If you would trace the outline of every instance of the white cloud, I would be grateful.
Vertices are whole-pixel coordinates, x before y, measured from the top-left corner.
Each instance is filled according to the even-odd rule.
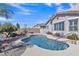
[[[54,5],[58,6],[57,7],[57,12],[67,11],[68,9],[64,9],[63,7],[64,6],[60,4],[62,3],[58,3]],[[78,9],[79,8],[79,4],[75,3],[71,3],[69,4],[70,8],[69,9],[73,9],[71,8],[76,9],[77,8]]]
[[[8,19],[1,17],[0,16],[0,21],[6,21]]]
[[[23,7],[22,7],[20,3],[9,3],[9,5],[17,8],[21,11],[16,13],[20,14],[29,15],[31,15],[31,11],[32,12],[34,11],[27,9]]]
[[[62,3],[56,3],[55,5],[57,8],[57,12],[67,11],[62,7],[64,6],[60,4]]]
[[[72,8],[74,4],[71,3],[69,4],[71,8]]]
[[[55,5],[57,8],[57,12],[59,12],[66,11],[62,8],[64,7],[60,4],[62,3],[53,3],[53,4],[51,3],[44,3],[44,5],[46,5],[50,7],[54,4]]]
[[[21,11],[16,13],[27,15],[31,15],[33,11],[34,12],[38,12],[35,10],[30,10],[26,8],[21,6],[21,3],[9,3],[9,5],[17,8]],[[22,3],[22,5],[23,5],[23,4]]]
[[[53,3],[57,8],[57,12],[64,11],[66,11],[62,8],[64,7],[60,4],[62,3]],[[44,4],[50,7],[52,6],[52,3],[46,3]]]
[[[0,17],[0,21],[4,21],[4,22],[8,20],[9,21],[14,21],[16,19],[7,19],[3,17]]]
[[[78,9],[79,11],[79,3],[71,3],[69,4],[70,8],[69,9]],[[59,4],[57,12],[58,10],[58,12],[67,11],[68,9],[63,9],[63,6],[60,4]]]
[[[57,10],[57,12],[60,12],[68,10],[69,9],[64,9],[63,6],[59,6]]]
[[[31,15],[31,13],[27,12],[18,12],[15,14],[27,15]]]
[[[55,3],[55,6],[61,6],[61,3]]]
[[[79,8],[79,3],[71,3],[70,6],[72,8]]]
[[[27,9],[19,5],[21,4],[17,3],[19,4],[15,3],[12,3],[8,4],[19,9],[24,12],[28,12],[31,11]]]
[[[43,3],[46,5],[50,7],[53,5],[51,4],[55,4],[55,6],[60,6],[62,4],[60,3]]]
[[[38,6],[40,4],[38,3],[24,3],[21,5],[33,6]]]
[[[52,3],[43,3],[46,5],[50,7],[52,6]]]

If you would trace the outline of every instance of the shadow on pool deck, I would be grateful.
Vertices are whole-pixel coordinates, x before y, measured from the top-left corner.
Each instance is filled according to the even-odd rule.
[[[25,46],[17,48],[16,48],[3,53],[0,53],[0,56],[21,56],[25,51],[27,47]]]

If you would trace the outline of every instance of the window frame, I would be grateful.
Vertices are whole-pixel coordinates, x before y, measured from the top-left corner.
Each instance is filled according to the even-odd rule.
[[[78,31],[78,18],[76,19],[69,20],[69,27],[69,31]],[[72,23],[71,25],[70,23],[71,21]]]

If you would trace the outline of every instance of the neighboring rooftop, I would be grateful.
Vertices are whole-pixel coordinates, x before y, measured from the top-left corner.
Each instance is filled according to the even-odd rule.
[[[45,26],[45,23],[40,23],[42,24],[37,24],[32,27],[44,26]]]

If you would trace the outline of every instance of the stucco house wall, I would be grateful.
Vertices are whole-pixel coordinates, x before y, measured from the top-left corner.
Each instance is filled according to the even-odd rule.
[[[51,17],[51,21],[50,19],[46,24],[46,26],[49,28],[46,28],[46,31],[49,31],[53,33],[53,34],[58,33],[63,33],[65,35],[72,33],[75,33],[79,35],[79,9],[75,10],[70,10],[65,12],[57,13],[55,16]],[[78,19],[78,31],[69,31],[69,20],[72,20],[75,19],[73,20]],[[54,30],[54,24],[57,23],[61,22],[64,21],[64,30],[59,31],[61,30]]]
[[[53,28],[52,33],[58,33],[56,32],[61,33],[67,34],[70,33],[74,33],[79,34],[79,28],[78,26],[78,31],[69,31],[69,20],[78,19],[78,25],[79,23],[79,16],[62,16],[64,17],[61,16],[57,19],[56,17],[52,22],[52,30]],[[54,28],[54,24],[57,23],[61,22],[64,21],[64,31],[55,31]]]

